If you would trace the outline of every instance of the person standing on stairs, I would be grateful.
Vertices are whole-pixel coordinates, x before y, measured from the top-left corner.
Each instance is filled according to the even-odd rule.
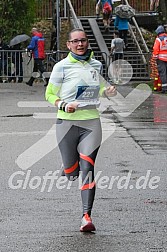
[[[100,4],[102,7],[103,19],[104,29],[105,27],[105,32],[109,32],[109,29],[112,16],[113,1],[111,0],[99,0],[96,5],[96,14],[98,18],[100,10]]]
[[[117,15],[116,16],[114,23],[114,26],[117,30],[118,28],[119,33],[119,37],[123,39],[125,44],[125,48],[129,47],[128,46],[127,35],[128,35],[129,23],[127,18],[122,18]]]
[[[113,77],[112,75],[115,84],[119,84],[123,81],[121,80],[122,66],[122,62],[124,50],[125,46],[124,41],[123,39],[119,38],[119,33],[120,32],[116,31],[114,33],[114,39],[112,39],[111,44],[111,48],[110,52],[112,57],[112,62],[116,61],[115,62],[115,64],[112,64],[113,69]]]
[[[111,44],[111,49],[110,51],[113,57],[113,61],[115,61],[119,59],[123,59],[123,53],[125,46],[124,40],[119,37],[119,33],[118,31],[114,31],[114,39],[112,39]]]
[[[159,0],[150,0],[150,10],[151,12],[156,11],[158,10],[159,4]]]

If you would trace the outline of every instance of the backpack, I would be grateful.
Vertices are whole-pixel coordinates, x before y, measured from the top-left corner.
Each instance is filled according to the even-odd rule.
[[[112,8],[110,4],[107,2],[103,5],[103,13],[107,13],[105,14],[110,13],[112,12]]]

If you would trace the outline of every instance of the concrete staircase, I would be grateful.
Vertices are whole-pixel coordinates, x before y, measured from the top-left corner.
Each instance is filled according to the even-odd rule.
[[[115,22],[111,22],[110,28],[110,32],[109,33],[105,33],[104,28],[104,26],[101,18],[97,20],[93,17],[94,18],[80,18],[80,22],[81,22],[83,28],[87,34],[89,39],[90,45],[92,49],[94,52],[96,58],[102,62],[104,70],[103,74],[107,79],[107,68],[110,63],[109,53],[111,44],[111,41],[113,38],[114,25],[112,24]],[[124,55],[124,60],[128,61],[131,65],[133,69],[133,75],[132,80],[150,80],[147,68],[147,64],[143,63],[143,59],[141,55],[139,54],[138,49],[133,38],[132,39],[129,32],[128,37],[128,49],[125,50]]]

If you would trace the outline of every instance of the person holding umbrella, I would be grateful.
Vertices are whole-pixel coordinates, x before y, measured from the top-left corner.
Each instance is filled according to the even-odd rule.
[[[24,34],[20,34],[11,39],[10,43],[9,44],[12,51],[13,49],[12,55],[11,53],[12,59],[12,63],[14,64],[15,72],[11,74],[13,75],[8,79],[9,82],[13,81],[16,82],[16,76],[18,76],[18,83],[22,83],[23,81],[23,61],[21,49],[21,43],[26,41],[27,40],[31,38],[28,35]]]
[[[43,61],[45,57],[45,41],[41,32],[38,31],[37,28],[32,28],[32,35],[33,35],[30,43],[28,47],[27,46],[28,51],[32,51],[32,54],[34,59],[34,63],[33,72],[31,77],[28,82],[26,82],[27,85],[32,86],[34,81],[37,76],[39,70],[42,75],[45,71],[45,69],[43,65]],[[45,78],[46,82],[45,86],[47,86],[47,85],[49,78]]]
[[[21,46],[20,43],[15,45],[11,48],[14,52],[12,52],[12,63],[14,64],[15,68],[15,72],[13,72],[11,77],[8,80],[10,83],[13,79],[14,82],[16,82],[16,76],[18,76],[18,83],[22,83],[23,81],[23,59],[21,50]]]
[[[127,37],[128,35],[129,23],[130,17],[131,19],[134,15],[135,17],[135,11],[131,6],[126,4],[124,0],[121,4],[116,7],[115,8],[115,12],[116,16],[114,24],[115,28],[117,28],[119,32],[119,37],[123,39],[125,44],[126,49],[128,45]]]

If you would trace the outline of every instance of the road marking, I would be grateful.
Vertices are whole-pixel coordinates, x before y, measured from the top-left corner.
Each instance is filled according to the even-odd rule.
[[[9,136],[20,136],[35,135],[45,135],[48,131],[49,130],[45,131],[33,131],[19,132],[4,132],[0,133],[0,137]]]

